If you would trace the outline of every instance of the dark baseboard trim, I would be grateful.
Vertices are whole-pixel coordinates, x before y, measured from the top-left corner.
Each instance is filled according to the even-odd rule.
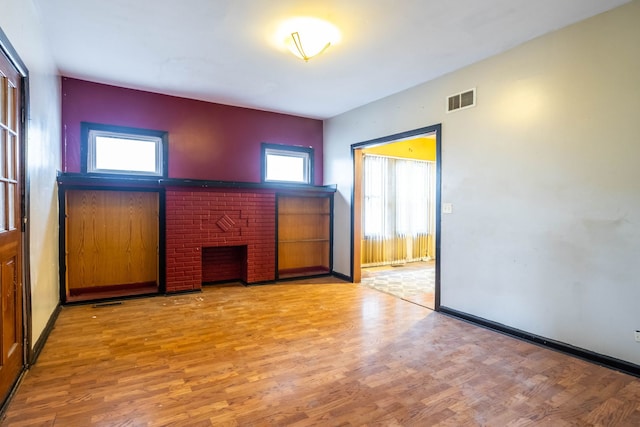
[[[439,312],[446,315],[498,332],[557,351],[588,361],[592,363],[628,374],[636,377],[640,377],[640,365],[597,353],[561,342],[540,336],[495,322],[443,306],[441,306]]]
[[[35,364],[41,352],[44,347],[49,336],[55,325],[57,319],[61,311],[62,307],[59,303],[53,312],[50,317],[44,329],[29,354],[27,370],[30,366]]]
[[[64,306],[93,305],[97,305],[104,304],[108,303],[142,298],[147,298],[160,296],[164,296],[166,294],[157,292],[147,293],[129,295],[115,296],[102,298],[90,299],[74,301],[68,301],[61,304]]]
[[[200,288],[198,289],[192,289],[173,291],[167,292],[164,294],[161,295],[163,296],[169,297],[171,296],[184,294],[201,293],[202,293],[202,289]]]
[[[353,282],[353,281],[352,277],[345,275],[341,273],[338,273],[334,271],[334,272],[331,273],[333,276],[339,279],[349,282]]]

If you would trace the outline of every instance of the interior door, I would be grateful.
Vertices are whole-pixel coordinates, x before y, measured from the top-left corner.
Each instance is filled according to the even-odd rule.
[[[22,281],[21,266],[22,258],[21,237],[20,169],[19,155],[20,151],[19,145],[21,134],[19,114],[21,110],[21,78],[18,72],[11,64],[6,56],[0,51],[0,312],[0,400],[4,399],[22,370],[23,362]]]

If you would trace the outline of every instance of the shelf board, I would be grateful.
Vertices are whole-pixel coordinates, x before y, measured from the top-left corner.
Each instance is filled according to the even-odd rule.
[[[296,243],[315,242],[329,242],[329,239],[323,238],[319,238],[315,239],[306,239],[286,240],[279,240],[278,243]]]
[[[331,273],[330,269],[326,266],[310,266],[308,267],[287,269],[283,269],[278,271],[278,279],[315,276],[318,275],[326,275]]]
[[[320,215],[327,216],[331,214],[328,212],[285,212],[279,211],[278,214],[281,215],[285,215],[289,216],[289,215],[293,216],[304,215],[312,215],[316,216]]]

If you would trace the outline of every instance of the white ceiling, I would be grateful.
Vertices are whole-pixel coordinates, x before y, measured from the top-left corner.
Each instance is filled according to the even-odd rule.
[[[325,119],[437,77],[513,47],[528,40],[628,2],[623,0],[181,0],[33,0],[42,20],[43,28],[61,75],[109,84],[220,103]],[[280,22],[295,16],[312,16],[330,21],[342,31],[342,41],[306,63],[274,44],[273,37]]]

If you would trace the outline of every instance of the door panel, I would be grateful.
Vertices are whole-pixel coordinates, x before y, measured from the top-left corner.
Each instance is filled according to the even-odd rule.
[[[2,297],[2,323],[3,325],[2,348],[7,350],[2,353],[11,356],[18,346],[16,344],[17,339],[20,335],[21,324],[15,321],[20,317],[16,315],[19,307],[15,306],[19,301],[19,296],[17,292],[17,284],[16,257],[1,261],[0,286],[3,290]]]
[[[22,235],[19,224],[22,216],[20,198],[21,191],[19,154],[20,150],[20,110],[21,76],[4,55],[0,52],[0,306],[0,334],[0,400],[5,398],[22,370],[24,353],[22,316],[23,308],[22,269]]]

